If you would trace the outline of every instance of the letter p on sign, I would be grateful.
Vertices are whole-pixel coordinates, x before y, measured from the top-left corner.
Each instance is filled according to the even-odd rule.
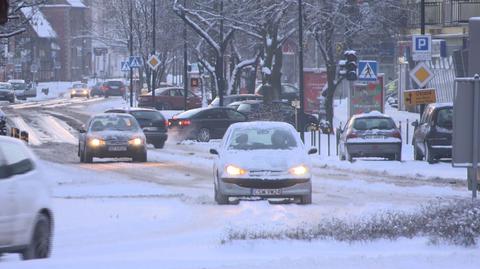
[[[426,37],[419,37],[417,38],[416,39],[416,44],[415,44],[417,52],[418,51],[429,51],[429,39]]]

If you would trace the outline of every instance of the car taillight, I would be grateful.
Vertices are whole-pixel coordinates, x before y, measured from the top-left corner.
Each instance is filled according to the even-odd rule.
[[[191,123],[191,121],[189,120],[180,120],[179,122],[179,126],[189,126]]]
[[[165,120],[164,125],[165,123],[165,127],[167,127],[171,125],[171,122],[167,120]]]
[[[345,138],[349,139],[353,138],[357,138],[359,136],[357,134],[352,132],[352,133],[347,134],[347,137]]]
[[[103,91],[107,91],[108,89],[108,87],[106,86],[102,86],[101,89]]]
[[[391,135],[395,138],[401,139],[401,135],[400,132],[396,131]]]

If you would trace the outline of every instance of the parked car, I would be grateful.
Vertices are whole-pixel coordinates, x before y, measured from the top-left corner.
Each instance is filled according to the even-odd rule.
[[[78,155],[80,158],[80,162],[92,163],[94,157],[101,158],[114,158],[127,157],[132,158],[134,162],[146,162],[147,158],[146,139],[144,134],[138,123],[132,115],[115,113],[104,113],[93,116],[86,125],[81,127],[79,131],[80,135],[79,138]]]
[[[54,222],[49,184],[42,175],[41,170],[36,158],[21,140],[15,139],[8,137],[0,137],[0,253],[20,253],[23,259],[37,259],[49,257],[51,250],[51,246]]]
[[[221,139],[229,126],[234,123],[247,121],[247,117],[245,115],[230,108],[219,107],[217,108],[200,108],[186,111],[175,116],[169,120],[169,128],[176,133],[176,136],[183,140],[188,140],[193,139],[202,142],[207,142],[211,139]]]
[[[94,97],[97,96],[104,96],[104,91],[102,90],[103,82],[98,82],[91,88],[90,92],[90,96]]]
[[[8,80],[7,82],[11,84],[14,89],[16,98],[21,100],[25,100],[30,97],[36,97],[36,88],[26,83],[25,80]]]
[[[280,97],[281,100],[285,100],[290,102],[294,100],[299,100],[299,89],[295,86],[291,84],[285,83],[284,82],[281,86],[281,90]],[[255,90],[255,94],[260,95],[264,95],[263,89],[264,91],[264,89],[263,85],[259,84]]]
[[[251,122],[247,123],[237,123],[230,126],[224,136],[219,148],[210,150],[211,154],[217,155],[214,161],[213,175],[214,179],[214,193],[215,201],[219,204],[228,204],[230,197],[248,198],[252,197],[267,198],[290,198],[297,199],[300,204],[310,204],[312,200],[311,165],[305,146],[302,142],[296,130],[290,124],[279,122]],[[317,149],[311,149],[308,153],[312,154],[316,153]]]
[[[11,103],[15,103],[16,98],[13,86],[9,83],[0,82],[0,100],[8,101]]]
[[[389,116],[376,111],[368,113],[356,115],[352,116],[345,126],[343,130],[337,130],[341,132],[339,142],[339,155],[341,160],[346,160],[351,161],[357,157],[381,157],[393,160],[401,161],[402,145],[401,134],[393,119]]]
[[[71,98],[78,97],[83,97],[90,98],[90,91],[86,83],[74,83],[71,88],[70,91],[70,96]]]
[[[7,128],[6,124],[7,122],[7,118],[4,112],[0,109],[0,135],[7,135]]]
[[[130,108],[128,109],[114,109],[108,110],[104,113],[128,113],[134,117],[137,121],[142,129],[146,137],[148,144],[152,144],[156,148],[163,148],[166,141],[168,137],[167,132],[168,122],[165,118],[159,111],[151,109],[141,108]]]
[[[296,116],[295,108],[287,102],[281,101],[274,101],[270,107],[264,105],[263,100],[248,100],[246,101],[241,101],[232,103],[227,106],[230,107],[246,115],[249,121],[279,121],[289,123],[294,126],[296,126]],[[313,115],[305,113],[305,128],[308,129],[312,127],[317,126],[319,122],[317,118]]]
[[[452,154],[453,115],[453,103],[434,103],[428,105],[425,109],[419,123],[417,120],[411,124],[415,127],[412,143],[414,150],[414,160],[422,160],[424,159],[430,163],[434,163],[441,158],[451,158]]]
[[[139,100],[138,106],[140,107],[153,108],[161,110],[184,110],[184,89],[179,87],[167,87],[165,88],[159,88],[155,90],[155,106],[153,103],[152,93],[145,93],[140,95]],[[191,91],[189,91],[187,97],[187,109],[198,108],[202,106],[202,102],[201,97],[198,96]]]
[[[110,96],[125,96],[126,92],[126,86],[123,81],[124,80],[118,79],[109,79],[104,82],[102,88],[103,94],[106,99]]]
[[[263,100],[263,96],[254,94],[240,94],[238,95],[227,95],[223,97],[223,106],[227,106],[232,103],[240,101],[253,100]],[[220,100],[218,95],[209,105],[209,107],[219,107],[220,105]]]

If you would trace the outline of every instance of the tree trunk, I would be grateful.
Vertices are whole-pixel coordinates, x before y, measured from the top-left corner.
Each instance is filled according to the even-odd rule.
[[[335,80],[336,72],[336,65],[328,64],[327,67],[327,81],[328,85],[326,98],[325,102],[326,114],[327,121],[331,124],[329,125],[333,127],[333,118],[334,114],[333,107],[334,96],[336,88]],[[333,130],[333,128],[330,129]]]
[[[272,84],[271,84],[273,88],[272,97],[273,100],[280,100],[281,98],[281,81],[282,73],[281,71],[283,63],[283,53],[281,48],[277,48],[274,53],[274,59],[271,78],[272,80]]]

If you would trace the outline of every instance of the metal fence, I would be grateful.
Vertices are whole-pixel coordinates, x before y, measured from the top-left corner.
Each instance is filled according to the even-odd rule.
[[[425,23],[428,25],[443,25],[441,26],[457,25],[463,23],[468,23],[468,18],[476,16],[480,16],[480,0],[446,0],[442,1],[435,1],[425,2]],[[408,23],[410,27],[420,26],[420,3],[412,3],[412,11],[409,17]]]
[[[436,89],[437,102],[452,102],[454,94],[455,74],[453,62],[452,57],[446,58],[434,58],[427,63],[433,71],[434,75],[433,79],[429,82],[428,86]]]

